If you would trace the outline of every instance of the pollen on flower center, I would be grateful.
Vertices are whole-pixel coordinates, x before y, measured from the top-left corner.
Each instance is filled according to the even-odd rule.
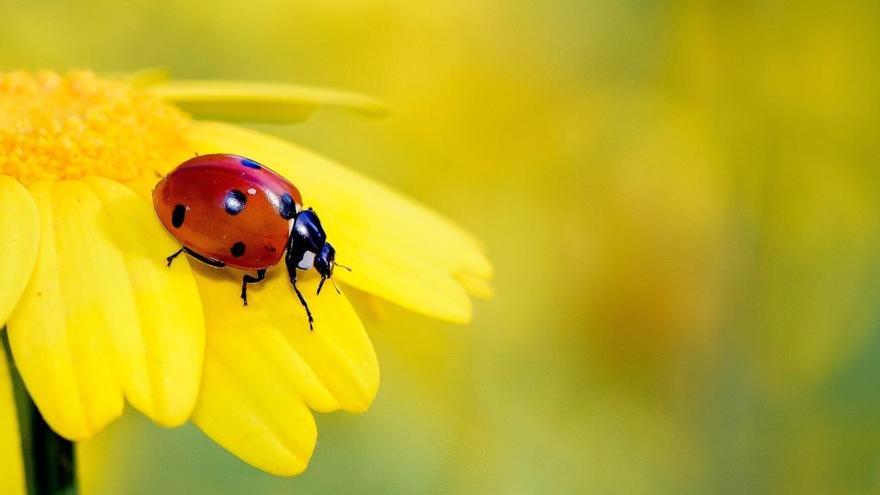
[[[101,79],[91,72],[79,71],[62,75],[52,72],[16,72],[0,73],[0,175],[11,175],[26,184],[42,179],[63,179],[90,176],[102,176],[124,182],[152,176],[158,171],[166,170],[182,153],[190,153],[181,135],[191,121],[184,113],[144,91],[124,82]]]

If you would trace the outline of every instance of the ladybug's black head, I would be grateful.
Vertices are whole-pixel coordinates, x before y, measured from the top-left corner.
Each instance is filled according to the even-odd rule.
[[[330,278],[332,275],[335,263],[335,250],[329,242],[325,242],[324,246],[319,254],[315,256],[314,265],[315,270],[324,278]]]
[[[332,275],[335,267],[338,266],[350,271],[352,268],[338,264],[335,260],[335,250],[329,242],[326,242],[320,254],[315,257],[314,262],[314,266],[322,278],[317,291],[319,295],[325,281],[328,279],[332,280]],[[338,286],[336,289],[339,292]],[[335,288],[335,282],[333,282]]]
[[[321,276],[322,278],[318,288],[318,292],[319,294],[324,282],[328,279],[332,277],[333,271],[335,264],[335,250],[329,242],[326,242],[320,253],[315,258],[314,263],[314,267]]]
[[[299,212],[295,218],[288,242],[287,251],[287,268],[292,281],[296,278],[295,272],[297,268],[306,270],[313,267],[320,274],[322,279],[318,288],[319,294],[325,281],[332,278],[334,268],[338,265],[335,261],[335,250],[331,244],[326,241],[326,235],[317,214],[310,208]]]

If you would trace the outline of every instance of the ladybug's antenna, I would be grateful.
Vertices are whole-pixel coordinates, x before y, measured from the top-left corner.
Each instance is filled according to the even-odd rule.
[[[322,277],[317,290],[317,294],[319,295],[324,284],[327,279],[330,279],[337,293],[340,294],[342,293],[331,276]],[[337,266],[345,269],[352,272],[352,268],[338,263],[334,261],[331,261],[331,267],[335,267]]]
[[[324,284],[327,279],[330,279],[335,289],[338,294],[342,294],[335,282],[332,278],[333,277],[322,277],[317,290],[317,294],[319,295]]]

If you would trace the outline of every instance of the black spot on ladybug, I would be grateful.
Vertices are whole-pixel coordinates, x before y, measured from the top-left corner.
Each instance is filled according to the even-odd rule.
[[[177,204],[172,211],[172,215],[171,219],[173,227],[180,228],[183,224],[185,219],[186,211],[186,206],[181,204]]]
[[[246,196],[240,190],[230,190],[227,194],[225,198],[224,204],[226,212],[230,215],[238,215],[245,207],[247,200]]]
[[[254,169],[261,169],[262,167],[260,164],[254,161],[247,158],[242,158],[241,160],[241,164],[246,167]]]
[[[284,218],[289,220],[295,216],[295,204],[293,199],[291,195],[285,192],[280,198],[278,209],[280,216]]]
[[[230,249],[230,253],[235,257],[241,257],[245,252],[246,247],[243,242],[239,241],[234,244]]]

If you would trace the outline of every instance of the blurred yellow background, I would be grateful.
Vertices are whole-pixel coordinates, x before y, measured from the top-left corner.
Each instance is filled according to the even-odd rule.
[[[165,431],[132,412],[79,450],[84,494],[217,493],[872,493],[880,491],[880,288],[880,146],[880,5],[875,2],[670,2],[593,0],[416,2],[401,0],[268,1],[7,1],[0,2],[0,68],[87,68],[109,72],[164,66],[183,78],[236,78],[313,84],[365,92],[389,102],[394,113],[376,120],[326,110],[300,126],[260,128],[289,138],[396,187],[450,216],[481,238],[496,266],[496,298],[477,304],[473,325],[457,328],[393,308],[361,306],[382,367],[382,389],[367,415],[318,415],[320,439],[308,472],[293,479],[276,478],[246,466],[191,427]]]

